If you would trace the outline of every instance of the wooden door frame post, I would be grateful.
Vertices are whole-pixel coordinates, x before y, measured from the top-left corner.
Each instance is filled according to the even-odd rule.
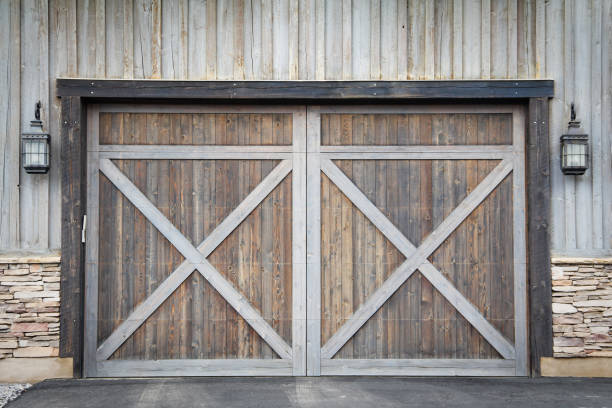
[[[532,377],[540,376],[540,358],[553,356],[552,333],[552,293],[549,234],[550,216],[550,189],[549,106],[548,99],[554,96],[552,80],[403,81],[178,81],[71,79],[58,79],[56,83],[58,96],[62,99],[61,157],[62,201],[60,340],[60,357],[72,357],[74,377],[81,377],[83,360],[84,278],[85,265],[84,246],[81,239],[86,203],[86,162],[87,140],[85,119],[88,102],[102,103],[128,101],[132,103],[143,103],[161,100],[168,103],[232,103],[281,101],[294,104],[325,103],[412,103],[425,101],[443,103],[462,101],[469,102],[503,103],[509,101],[522,103],[526,110],[527,124],[526,134],[527,222],[527,251],[530,360]]]

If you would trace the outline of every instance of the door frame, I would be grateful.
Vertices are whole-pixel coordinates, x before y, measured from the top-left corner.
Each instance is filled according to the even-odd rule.
[[[125,102],[139,104],[163,101],[167,103],[263,103],[321,104],[376,103],[412,104],[416,102],[441,103],[472,103],[503,104],[510,101],[520,104],[526,112],[526,136],[527,246],[529,317],[529,357],[532,376],[540,376],[540,358],[552,356],[552,305],[549,238],[550,198],[549,99],[554,96],[553,80],[461,80],[439,81],[177,81],[155,80],[109,80],[58,78],[56,82],[57,96],[61,98],[62,120],[61,132],[62,216],[62,258],[60,332],[60,356],[73,359],[73,375],[80,378],[83,374],[85,266],[85,254],[82,235],[87,198],[86,178],[88,133],[87,128],[87,112],[92,103]]]

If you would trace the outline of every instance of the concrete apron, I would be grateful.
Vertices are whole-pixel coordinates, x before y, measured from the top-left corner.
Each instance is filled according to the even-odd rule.
[[[609,407],[612,400],[612,379],[583,379],[549,378],[544,379],[472,378],[323,377],[299,378],[184,378],[164,379],[50,380],[37,384],[8,406],[12,408],[87,407],[236,407],[312,407],[367,408],[406,407],[435,407],[446,406],[473,408],[497,406],[502,407]]]

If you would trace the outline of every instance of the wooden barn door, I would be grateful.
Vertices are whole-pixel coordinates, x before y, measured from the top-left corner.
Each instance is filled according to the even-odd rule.
[[[365,107],[308,107],[308,207],[307,246],[308,278],[307,371],[309,375],[481,375],[502,376],[527,375],[524,144],[524,118],[520,107],[442,105],[427,107]]]
[[[252,375],[305,375],[306,308],[306,226],[305,201],[306,194],[305,111],[304,107],[149,106],[101,105],[88,107],[88,167],[85,362],[85,376]]]

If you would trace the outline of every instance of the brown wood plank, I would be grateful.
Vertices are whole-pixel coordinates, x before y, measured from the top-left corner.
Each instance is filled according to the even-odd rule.
[[[263,300],[262,277],[261,275],[262,265],[261,261],[263,248],[260,243],[260,238],[262,235],[262,208],[258,207],[252,214],[253,220],[250,225],[252,230],[249,242],[249,255],[251,259],[251,263],[249,273],[249,286],[250,298],[253,305],[257,310],[263,310]],[[249,130],[250,140],[252,144],[259,144],[262,142],[261,123],[261,115],[252,114],[249,118]],[[262,179],[262,163],[258,161],[250,161],[249,166],[249,170],[251,183],[250,188],[254,188],[256,180]],[[262,343],[257,337],[251,334],[249,344],[249,354],[254,358],[259,358],[262,354]]]
[[[340,215],[341,225],[340,239],[341,257],[341,266],[340,270],[341,276],[341,315],[340,326],[346,322],[353,312],[353,288],[354,284],[353,247],[353,204],[342,194],[341,201]],[[340,143],[344,145],[352,143],[352,115],[340,115]],[[338,354],[338,358],[350,358],[353,353],[353,344],[351,339]],[[352,161],[341,161],[339,164],[341,169],[351,178],[353,174],[353,165]]]
[[[157,172],[156,201],[153,201],[159,210],[168,218],[170,218],[170,203],[174,200],[171,196],[170,176],[171,164],[169,160],[158,161]],[[169,332],[168,328],[170,316],[169,307],[159,309],[156,328],[156,350],[158,358],[162,358],[168,355],[168,338]],[[157,279],[160,281],[164,278],[163,270],[169,268],[175,261],[175,251],[167,241],[166,242],[157,229],[152,224],[151,227],[155,232],[158,240],[161,240],[157,253],[158,271]],[[157,124],[159,127],[158,138],[160,142],[164,139],[169,145],[171,137],[171,117],[164,115],[157,115]]]
[[[58,96],[73,96],[107,98],[136,98],[222,100],[274,100],[295,101],[326,100],[330,101],[369,100],[399,101],[413,99],[518,98],[553,97],[553,80],[472,80],[418,81],[235,81],[190,81],[74,79],[60,78],[56,82]]]
[[[422,240],[422,235],[425,230],[423,223],[431,220],[426,203],[422,201],[421,182],[422,169],[428,164],[416,161],[403,161],[403,171],[408,173],[407,179],[400,186],[404,186],[400,191],[400,197],[406,197],[407,206],[404,210],[406,220],[404,226],[400,221],[400,228],[413,243],[418,246]],[[400,358],[420,357],[421,346],[421,328],[422,324],[421,313],[421,276],[418,272],[407,281],[409,297],[404,297],[405,301],[402,309],[406,310],[403,331],[405,338],[403,348],[400,354]],[[405,115],[407,136],[399,140],[411,144],[416,144],[420,142],[420,128],[419,117],[415,115],[411,116]]]
[[[262,286],[262,316],[271,324],[273,324],[272,320],[273,312],[273,301],[272,297],[273,285],[273,260],[272,255],[274,243],[270,228],[273,224],[273,214],[274,208],[275,194],[273,191],[262,205],[261,230],[262,272],[261,276]],[[273,144],[274,139],[273,130],[273,123],[271,115],[264,115],[261,120],[261,140],[262,144]],[[262,358],[275,358],[275,353],[269,348],[262,346]],[[271,169],[271,165],[268,161],[262,164],[262,172],[266,173]]]
[[[133,262],[135,270],[134,281],[133,309],[139,304],[147,298],[146,288],[146,240],[142,238],[146,236],[146,220],[139,211],[135,211],[134,216],[134,237],[136,237],[134,244]],[[134,179],[135,185],[146,186],[147,170],[147,162],[140,160],[133,163]],[[134,122],[134,126],[136,143],[141,143],[146,140],[146,116],[140,115]],[[146,342],[144,332],[133,338],[134,343],[133,347],[137,350],[146,350]]]
[[[420,340],[421,340],[419,355],[424,358],[431,358],[434,354],[433,346],[434,338],[433,305],[433,287],[430,282],[422,278],[419,273],[421,284],[421,302],[420,306],[422,319]],[[420,168],[420,193],[422,210],[421,223],[421,233],[423,237],[427,236],[434,226],[433,209],[433,185],[432,183],[433,165],[432,161],[422,161]],[[422,116],[419,120],[419,138],[422,143],[432,140],[432,135],[433,125],[431,116]]]
[[[145,256],[146,292],[147,297],[152,293],[161,281],[161,277],[159,271],[162,267],[159,256],[160,256],[161,245],[158,232],[153,225],[147,222],[146,224],[145,239],[146,252]],[[145,359],[155,359],[157,356],[157,335],[158,329],[156,320],[150,319],[145,322]],[[147,175],[145,192],[148,197],[158,197],[159,160],[150,160],[146,162],[146,171]],[[158,143],[159,126],[160,128],[159,115],[155,114],[148,114],[146,117],[146,141],[153,144]]]
[[[332,183],[330,190],[330,214],[329,218],[330,244],[331,246],[330,251],[329,268],[330,282],[328,287],[330,299],[331,325],[330,334],[335,333],[338,328],[342,325],[342,227],[342,195],[338,188]],[[341,128],[340,115],[331,115],[329,119],[329,133],[333,144],[337,144],[341,143]]]
[[[365,301],[366,297],[365,287],[367,278],[365,261],[366,255],[365,217],[357,209],[352,208],[352,270],[354,274],[353,291],[352,296],[353,302],[352,307],[354,311]],[[361,115],[351,116],[352,126],[351,142],[358,144],[364,141],[365,135],[365,118]],[[353,349],[349,356],[367,356],[367,333],[364,331],[358,331],[353,338]],[[352,178],[357,185],[363,185],[365,180],[365,161],[357,160],[352,162]]]
[[[86,202],[85,198],[86,190],[85,182],[86,156],[86,143],[81,130],[85,123],[85,113],[79,97],[66,97],[61,100],[61,188],[61,221],[61,246],[62,250],[61,267],[62,272],[61,277],[60,332],[60,357],[73,357],[73,371],[75,376],[80,376],[82,371],[83,294],[83,280],[84,260],[83,247],[81,241],[81,228]]]
[[[550,216],[550,199],[549,124],[548,119],[549,103],[547,98],[532,98],[529,102],[529,109],[528,120],[529,126],[526,146],[527,158],[527,164],[526,169],[529,182],[527,186],[528,214],[528,226],[527,230],[528,240],[529,301],[530,357],[532,375],[540,377],[540,357],[552,357],[552,304],[551,275],[549,270],[550,260],[549,224]]]
[[[376,335],[376,358],[383,358],[387,351],[387,342],[388,334],[386,328],[386,321],[388,314],[388,305],[384,304],[375,315]],[[380,287],[387,278],[388,273],[385,254],[387,250],[387,241],[381,233],[377,230],[376,239],[376,288]],[[386,174],[387,162],[383,160],[375,161],[375,203],[378,208],[384,210],[386,207]],[[375,129],[374,127],[375,136],[374,143],[377,145],[384,145],[387,141],[387,119],[386,115],[376,115],[374,119]]]
[[[180,162],[180,188],[181,192],[180,199],[180,210],[178,214],[180,218],[180,229],[186,237],[188,237],[195,246],[200,243],[194,239],[194,225],[196,221],[193,216],[194,197],[193,178],[193,171],[194,161],[190,160],[184,160]],[[199,290],[198,286],[192,283],[191,286],[185,288],[181,294],[180,305],[179,344],[179,354],[181,358],[187,358],[191,357],[191,351],[193,340],[192,323],[193,319],[192,312],[193,292]],[[182,114],[177,118],[179,119],[180,139],[182,144],[193,144],[192,121],[192,115],[188,114]]]
[[[205,234],[209,232],[208,217],[208,206],[210,202],[209,182],[210,162],[195,160],[192,165],[192,175],[185,175],[192,178],[193,206],[191,210],[193,225],[193,241],[196,245],[204,240]],[[204,358],[204,332],[208,330],[208,311],[205,306],[206,302],[205,288],[200,279],[194,279],[191,292],[191,307],[190,314],[192,319],[190,325],[192,332],[191,343],[188,347],[188,354],[190,358],[200,359]],[[194,144],[205,144],[205,124],[203,115],[191,115],[190,119],[191,135]]]
[[[440,160],[432,160],[432,206],[433,210],[432,215],[433,225],[437,227],[446,217],[444,205],[445,177],[444,161]],[[444,329],[445,302],[438,292],[434,290],[433,299],[433,339],[434,356],[444,355],[445,347]],[[432,120],[432,143],[435,145],[441,145],[446,144],[448,130],[447,115],[433,115]],[[444,265],[446,258],[446,250],[438,250],[432,257],[434,263]]]

